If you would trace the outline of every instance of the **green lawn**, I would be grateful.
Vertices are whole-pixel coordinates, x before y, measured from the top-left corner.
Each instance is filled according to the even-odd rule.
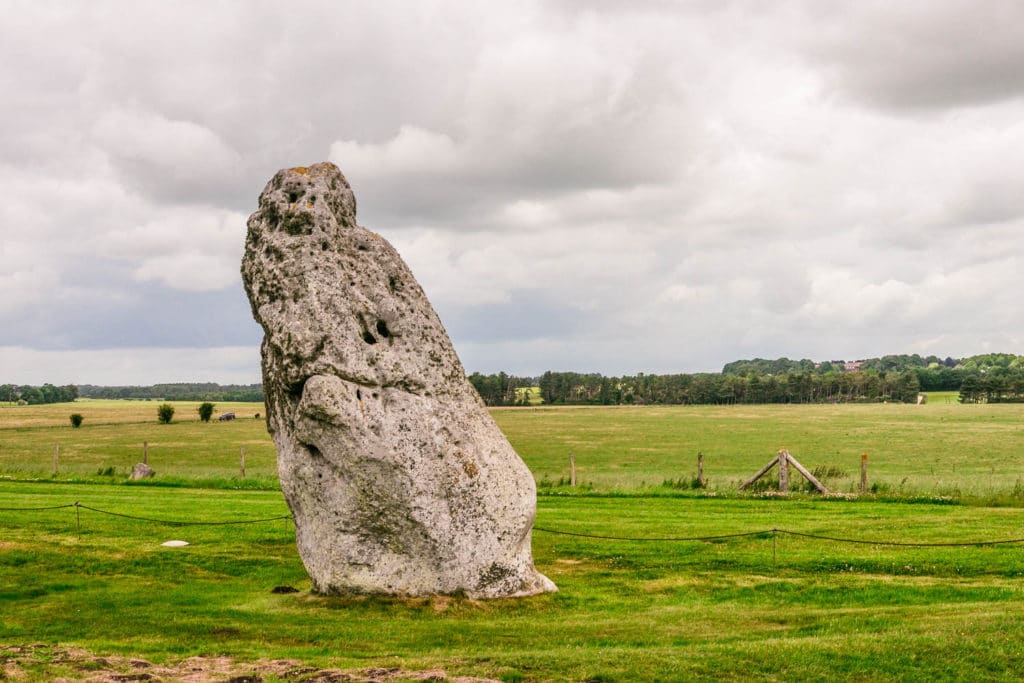
[[[848,544],[771,534],[712,542],[642,542],[589,539],[534,532],[537,566],[559,585],[559,593],[523,600],[324,598],[313,596],[294,547],[290,521],[222,527],[173,527],[81,511],[81,532],[77,532],[74,508],[39,512],[0,512],[0,641],[74,644],[98,653],[144,656],[159,662],[201,653],[249,659],[289,657],[322,667],[398,666],[411,670],[441,667],[450,673],[518,680],[664,680],[711,676],[724,679],[893,678],[997,678],[1024,675],[1024,601],[1022,547],[908,548]],[[967,541],[1024,536],[1019,510],[973,507],[814,500],[587,496],[540,496],[537,526],[593,534],[632,536],[701,536],[775,528],[878,540]],[[278,492],[5,482],[0,485],[0,508],[75,502],[115,512],[168,519],[235,520],[277,516],[287,511]],[[276,585],[296,586],[301,592],[282,596],[269,591]],[[160,541],[188,539],[188,548],[163,548]]]
[[[287,519],[234,526],[175,526],[108,515],[86,509],[0,510],[0,644],[83,648],[100,656],[125,655],[172,663],[193,655],[228,656],[240,661],[291,658],[313,666],[342,668],[399,667],[409,672],[443,667],[450,675],[474,675],[511,681],[582,680],[617,681],[716,678],[728,680],[1013,680],[1024,676],[1024,545],[900,547],[883,542],[964,543],[1024,538],[1021,448],[1024,443],[1024,406],[961,405],[932,400],[924,406],[888,405],[597,408],[538,408],[495,410],[495,418],[541,483],[533,545],[538,567],[558,584],[560,592],[523,600],[474,601],[449,597],[421,599],[314,597],[294,545],[294,530]],[[78,402],[72,406],[0,407],[0,509],[80,504],[111,512],[165,520],[242,521],[287,515],[274,470],[274,452],[257,404],[217,406],[240,414],[234,423],[198,423],[194,404],[180,404],[172,425],[156,424],[156,402]],[[890,495],[855,499],[737,494],[735,485],[762,465],[781,447],[809,466],[844,470],[828,483],[841,491],[853,488],[862,451],[870,454],[870,478]],[[29,666],[29,680],[87,676],[52,655]],[[662,486],[663,480],[692,477],[697,451],[705,452],[710,489],[695,491]],[[158,476],[143,484],[124,485],[127,469],[141,458],[143,440]],[[686,538],[754,533],[709,541],[613,540],[587,537]],[[572,490],[565,482],[569,452],[575,453],[581,485]],[[239,478],[237,452],[246,447],[248,477]],[[54,441],[60,441],[59,475],[51,474]],[[779,533],[772,530],[870,542],[862,544]],[[70,412],[87,415],[81,430],[69,427]],[[161,547],[169,539],[188,540],[187,548]],[[270,593],[282,584],[300,589],[291,595]]]

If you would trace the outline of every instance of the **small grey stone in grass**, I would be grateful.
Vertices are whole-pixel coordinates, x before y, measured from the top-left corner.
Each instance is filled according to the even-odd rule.
[[[144,463],[137,463],[133,468],[129,478],[132,480],[138,480],[155,476],[155,471],[151,467]]]
[[[262,361],[268,427],[276,445],[280,483],[295,520],[298,549],[317,593],[333,594],[378,593],[405,595],[462,594],[475,598],[522,596],[556,590],[553,583],[534,569],[530,542],[536,503],[534,478],[497,427],[466,376],[446,332],[415,278],[393,247],[380,236],[356,224],[356,200],[346,180],[335,165],[326,163],[278,171],[259,197],[259,208],[250,217],[241,274],[256,318],[263,328]]]
[[[184,547],[189,545],[189,542],[181,540],[170,540],[160,544],[165,547]]]

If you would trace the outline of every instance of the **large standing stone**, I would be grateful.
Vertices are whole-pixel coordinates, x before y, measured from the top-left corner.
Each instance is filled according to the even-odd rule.
[[[405,263],[386,239],[356,224],[355,198],[343,174],[331,163],[278,171],[259,197],[259,209],[250,216],[242,273],[255,317],[265,330],[262,352],[268,426],[277,447],[280,482],[295,519],[298,549],[318,593],[466,594],[471,597],[525,596],[556,589],[553,583],[534,569],[530,545],[537,493],[531,474],[501,433],[468,380],[441,322]]]

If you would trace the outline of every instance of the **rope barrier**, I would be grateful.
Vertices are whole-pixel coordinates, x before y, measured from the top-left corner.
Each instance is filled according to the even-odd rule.
[[[986,541],[942,542],[904,542],[847,538],[807,533],[775,528],[758,531],[706,536],[676,537],[639,537],[609,536],[566,531],[534,526],[533,530],[552,534],[584,538],[638,542],[697,542],[746,537],[785,535],[844,543],[867,545],[909,547],[969,547],[1020,544],[1024,543],[1024,538]]]
[[[1024,538],[984,541],[946,542],[915,542],[883,541],[837,537],[778,529],[772,530],[779,534],[853,544],[907,547],[968,547],[1019,544],[1024,543]]]
[[[977,547],[1024,544],[1024,538],[946,542],[889,541],[835,536],[775,528],[744,532],[697,536],[624,536],[584,533],[549,528],[535,525],[533,531],[570,537],[633,542],[708,542],[721,540],[756,537],[774,537],[781,535],[851,544],[899,547]],[[29,512],[76,508],[76,514],[80,514],[81,509],[109,516],[170,526],[229,526],[254,524],[293,519],[291,514],[247,520],[211,521],[169,520],[121,513],[89,506],[77,502],[69,504],[33,507],[0,507],[0,511],[10,511]]]
[[[60,509],[75,507],[76,504],[66,504],[64,505],[38,507],[0,507],[0,511],[40,511]]]
[[[595,539],[645,542],[650,541],[661,542],[711,541],[716,540],[764,535],[769,534],[774,530],[758,531],[706,536],[688,537],[629,537],[589,534],[557,530],[534,526],[534,530],[552,534]]]
[[[221,526],[255,524],[288,519],[292,519],[292,514],[248,520],[221,521],[217,522],[205,521],[170,520],[125,514],[88,506],[76,501],[75,503],[51,506],[27,507],[0,507],[0,511],[16,511],[29,512],[76,508],[76,514],[82,509],[110,516],[171,526]]]
[[[139,521],[143,521],[172,526],[222,526],[254,524],[287,519],[291,519],[293,515],[284,515],[273,517],[250,520],[223,521],[221,522],[201,521],[167,520],[124,514],[100,509],[77,503],[73,506],[98,513],[116,517]]]

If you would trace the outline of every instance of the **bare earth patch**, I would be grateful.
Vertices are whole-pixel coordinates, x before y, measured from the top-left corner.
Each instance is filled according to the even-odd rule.
[[[457,676],[450,677],[442,670],[409,671],[398,668],[369,668],[354,670],[324,669],[308,666],[296,660],[239,662],[227,657],[191,657],[173,665],[154,664],[142,659],[117,656],[99,657],[83,649],[58,647],[40,644],[18,646],[0,646],[0,680],[23,681],[52,681],[56,682],[83,681],[94,683],[119,683],[137,681],[195,683],[219,682],[228,683],[262,683],[265,679],[301,683],[380,683],[406,681],[448,681],[452,683],[499,683],[493,679]]]

